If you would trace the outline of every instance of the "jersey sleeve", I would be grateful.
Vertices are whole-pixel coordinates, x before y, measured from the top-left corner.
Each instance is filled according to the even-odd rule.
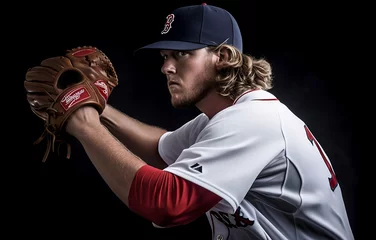
[[[174,131],[169,131],[163,134],[160,138],[158,145],[158,150],[161,157],[165,162],[169,165],[175,162],[178,158],[181,153],[184,149],[188,148],[196,141],[197,137],[201,131],[206,125],[208,121],[208,117],[204,114],[201,114],[196,117],[179,128]]]
[[[180,155],[174,155],[178,159],[164,170],[175,174],[193,182],[213,192],[221,197],[225,200],[224,210],[235,212],[240,203],[244,198],[255,180],[264,167],[273,160],[275,156],[279,155],[284,148],[283,137],[281,133],[278,115],[262,107],[263,102],[253,103],[254,111],[241,111],[243,106],[239,106],[228,108],[219,113],[211,119],[198,135],[195,143],[191,145],[187,144],[184,148],[179,148]]]

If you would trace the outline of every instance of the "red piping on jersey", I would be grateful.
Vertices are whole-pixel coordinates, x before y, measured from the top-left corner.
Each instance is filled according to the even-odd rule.
[[[195,220],[206,212],[219,202],[222,199],[217,195],[204,188],[185,179],[168,172],[153,167],[149,165],[144,165],[137,172],[131,186],[128,201],[130,210],[151,221],[157,225],[163,227],[168,227],[187,224]]]
[[[275,101],[279,99],[276,98],[272,98],[268,99],[253,99],[253,101]]]

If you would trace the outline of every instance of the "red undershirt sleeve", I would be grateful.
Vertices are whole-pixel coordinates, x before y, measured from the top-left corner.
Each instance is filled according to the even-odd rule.
[[[209,210],[221,200],[221,197],[198,185],[173,174],[153,167],[149,165],[145,165],[138,170],[132,183],[128,200],[129,209],[148,220],[161,227],[169,227],[186,224],[195,220]]]

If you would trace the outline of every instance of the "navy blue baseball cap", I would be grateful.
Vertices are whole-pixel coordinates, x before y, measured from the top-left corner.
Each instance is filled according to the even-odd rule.
[[[236,47],[239,51],[243,51],[241,31],[236,20],[227,10],[214,6],[213,6],[204,3],[200,5],[194,5],[177,8],[167,15],[163,29],[161,30],[159,40],[153,43],[137,49],[136,51],[143,49],[158,49],[181,50],[193,50],[203,48],[209,46],[217,46],[224,43]]]

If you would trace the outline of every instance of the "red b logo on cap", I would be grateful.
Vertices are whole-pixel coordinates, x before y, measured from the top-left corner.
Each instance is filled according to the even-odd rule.
[[[165,34],[169,32],[168,31],[173,27],[171,25],[174,20],[174,14],[170,14],[165,18],[167,19],[165,24],[164,27],[163,32],[162,30],[161,34]]]

